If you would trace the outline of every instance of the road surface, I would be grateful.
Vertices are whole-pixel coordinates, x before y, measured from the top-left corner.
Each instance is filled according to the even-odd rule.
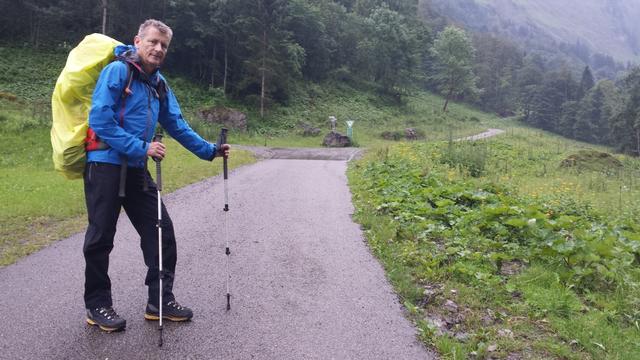
[[[110,266],[115,310],[128,321],[126,332],[108,334],[86,324],[82,298],[84,262],[82,255],[83,234],[76,234],[0,270],[0,359],[431,359],[435,356],[423,347],[416,338],[416,329],[405,317],[397,296],[386,279],[382,268],[368,249],[359,226],[352,221],[353,207],[345,173],[348,159],[353,157],[354,150],[345,149],[338,155],[331,153],[325,157],[333,160],[287,160],[274,157],[230,172],[229,180],[228,238],[231,250],[231,310],[226,312],[225,263],[225,241],[222,178],[216,177],[186,187],[164,197],[175,227],[178,244],[178,263],[174,290],[178,301],[192,308],[195,314],[193,321],[180,324],[165,322],[164,347],[157,348],[158,335],[157,324],[143,319],[147,291],[144,285],[145,270],[138,237],[125,214],[121,214]]]

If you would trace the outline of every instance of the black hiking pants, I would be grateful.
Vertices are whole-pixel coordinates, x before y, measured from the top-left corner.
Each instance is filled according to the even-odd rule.
[[[148,302],[158,306],[159,284],[157,210],[157,189],[155,183],[144,169],[128,168],[126,183],[126,197],[121,199],[118,195],[120,176],[120,165],[91,162],[86,165],[84,176],[84,187],[89,223],[85,237],[83,249],[86,264],[84,301],[87,309],[105,306],[112,306],[111,283],[108,275],[109,255],[112,250],[118,217],[122,206],[140,236],[140,243],[145,263],[148,269],[145,282],[148,287]],[[176,243],[172,222],[163,203],[162,208],[163,283],[163,301],[175,300],[172,292],[176,260]],[[148,180],[148,191],[143,191],[145,175]]]

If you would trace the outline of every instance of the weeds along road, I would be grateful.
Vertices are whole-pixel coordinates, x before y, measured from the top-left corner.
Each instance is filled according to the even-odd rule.
[[[125,214],[121,214],[110,266],[115,310],[127,320],[127,331],[107,334],[85,324],[82,298],[84,263],[82,252],[83,234],[77,234],[0,270],[0,320],[0,359],[430,359],[435,357],[417,341],[415,328],[404,316],[397,297],[386,279],[382,268],[370,253],[358,225],[350,220],[353,210],[345,173],[348,159],[356,153],[347,151],[343,155],[326,156],[335,160],[286,160],[277,155],[229,174],[229,211],[227,215],[231,253],[231,310],[226,312],[224,211],[223,181],[219,176],[190,186],[163,197],[174,222],[178,244],[178,261],[175,290],[178,301],[193,308],[195,315],[192,322],[180,324],[165,322],[163,347],[159,349],[157,323],[143,320],[147,289],[144,285],[145,270],[138,237]]]

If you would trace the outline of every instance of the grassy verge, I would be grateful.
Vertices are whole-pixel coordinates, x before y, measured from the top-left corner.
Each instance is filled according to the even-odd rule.
[[[599,204],[618,199],[618,178],[601,178],[608,185],[577,192],[557,187],[557,183],[570,177],[582,184],[600,171],[584,170],[578,177],[556,163],[580,148],[579,144],[561,142],[561,150],[551,146],[562,140],[540,133],[516,128],[506,135],[481,143],[425,143],[378,148],[348,170],[357,211],[355,219],[362,224],[373,252],[380,258],[426,344],[436,349],[446,359],[489,358],[630,359],[640,353],[640,232],[632,210],[613,213]],[[627,192],[629,204],[635,203],[637,188]],[[622,159],[629,171],[635,168],[636,160]],[[547,173],[542,172],[546,161]]]
[[[26,129],[19,133],[6,131],[1,133],[0,152],[4,155],[0,161],[0,266],[11,264],[21,257],[31,253],[52,242],[82,230],[86,225],[86,218],[82,180],[67,180],[53,170],[48,128],[36,127]],[[170,138],[166,140],[169,156],[163,163],[165,192],[169,193],[181,187],[221,173],[220,159],[212,163],[200,160]],[[229,163],[231,169],[254,161],[253,155],[243,151],[234,151]]]

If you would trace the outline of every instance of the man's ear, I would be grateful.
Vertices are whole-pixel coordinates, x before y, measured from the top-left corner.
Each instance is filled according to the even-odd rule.
[[[139,37],[141,36],[136,35],[134,38],[134,46],[137,48],[140,43],[143,40]]]

